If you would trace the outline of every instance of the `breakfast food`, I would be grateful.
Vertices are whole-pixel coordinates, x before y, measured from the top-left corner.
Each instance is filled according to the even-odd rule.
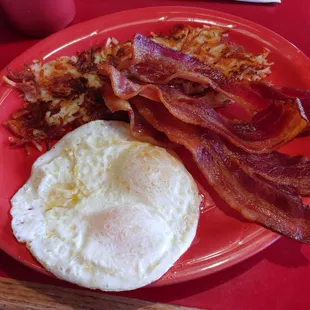
[[[287,88],[282,90],[264,82],[245,83],[232,80],[227,76],[194,58],[165,47],[140,34],[136,34],[133,40],[133,64],[125,73],[108,64],[101,64],[99,67],[102,74],[109,77],[111,85],[103,87],[103,96],[112,111],[124,110],[131,111],[142,117],[157,130],[166,135],[170,141],[183,146],[190,151],[197,166],[213,189],[235,210],[241,212],[244,217],[285,235],[306,243],[310,243],[310,232],[309,209],[303,204],[302,195],[309,194],[310,161],[303,156],[289,157],[275,152],[280,146],[284,145],[307,129],[309,122],[306,116],[310,111],[304,109],[310,97],[308,91],[298,91],[300,99],[289,94],[295,91]],[[205,102],[197,98],[186,95],[173,82],[175,78],[181,78],[187,81],[207,85],[218,92],[233,100],[234,104],[246,107],[250,114],[254,115],[250,120],[231,120],[224,118]],[[273,173],[275,168],[261,165],[269,158],[283,168]],[[250,163],[256,159],[262,163]],[[259,110],[255,114],[252,110]],[[238,156],[243,153],[244,157]]]
[[[197,187],[192,177],[177,158],[162,148],[138,141],[130,135],[129,125],[122,122],[98,120],[88,123],[69,133],[50,150],[37,159],[33,166],[31,175],[28,181],[16,194],[12,199],[12,226],[14,234],[20,242],[25,242],[28,248],[41,264],[58,277],[89,288],[116,291],[134,289],[148,284],[160,278],[189,247],[195,235],[199,216],[200,198]]]
[[[189,246],[194,236],[197,225],[199,200],[198,191],[192,178],[177,158],[184,150],[190,153],[197,169],[217,194],[232,208],[249,220],[302,242],[310,243],[310,223],[309,208],[304,205],[303,198],[310,194],[310,161],[304,156],[292,157],[279,152],[279,148],[296,138],[309,133],[310,91],[275,86],[264,79],[271,73],[268,52],[254,56],[228,40],[227,32],[217,27],[176,26],[168,35],[151,35],[147,37],[138,33],[129,41],[120,43],[114,39],[108,39],[104,46],[96,47],[72,57],[63,57],[45,64],[36,62],[17,74],[10,72],[5,81],[22,92],[27,103],[4,124],[16,135],[10,138],[12,146],[34,146],[42,152],[44,141],[49,149],[53,141],[63,138],[34,164],[31,177],[12,199],[13,231],[19,241],[26,242],[34,256],[49,270],[59,277],[87,287],[109,290],[129,290],[148,284],[163,275]],[[243,113],[236,115],[230,113],[234,107]]]
[[[100,119],[109,119],[126,120],[125,115],[113,114],[107,109],[101,96],[101,88],[104,83],[104,78],[99,74],[98,65],[105,63],[112,64],[117,70],[122,70],[129,66],[132,56],[132,41],[119,42],[114,38],[108,38],[106,43],[78,53],[77,56],[66,56],[44,63],[38,60],[31,64],[26,64],[20,72],[14,73],[9,70],[8,75],[5,80],[8,84],[20,90],[27,104],[13,114],[11,119],[6,121],[6,125],[14,135],[11,139],[11,146],[17,147],[25,146],[28,153],[30,145],[42,150],[46,142],[50,148],[51,141],[57,140],[67,133],[81,125],[90,121]],[[241,47],[229,41],[227,31],[215,26],[197,27],[192,27],[188,25],[177,25],[171,29],[168,35],[157,35],[152,32],[151,39],[179,51],[196,57],[227,75],[236,77],[240,80],[260,80],[272,73],[270,68],[272,64],[267,61],[268,51],[255,55],[248,53]],[[178,85],[182,86],[187,93],[203,96],[206,101],[214,106],[221,106],[230,102],[223,96],[218,96],[210,89],[204,86],[195,85],[179,80]]]

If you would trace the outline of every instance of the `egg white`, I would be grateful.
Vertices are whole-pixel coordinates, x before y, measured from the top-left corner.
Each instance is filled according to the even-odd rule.
[[[33,166],[30,178],[11,200],[12,229],[18,241],[26,243],[30,251],[45,268],[58,277],[88,288],[110,291],[132,290],[146,285],[158,279],[169,270],[178,259],[189,247],[195,235],[198,223],[200,198],[197,187],[192,177],[179,160],[162,148],[135,140],[130,134],[128,125],[122,122],[110,121],[93,121],[78,128],[64,137],[49,151],[37,159]]]

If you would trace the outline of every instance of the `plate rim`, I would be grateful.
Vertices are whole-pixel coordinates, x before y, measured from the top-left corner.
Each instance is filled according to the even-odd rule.
[[[220,11],[202,8],[195,6],[149,6],[140,8],[125,10],[120,11],[109,14],[103,15],[74,24],[67,27],[40,40],[33,45],[28,48],[8,63],[5,67],[1,69],[0,73],[0,77],[5,76],[6,69],[16,62],[21,57],[26,55],[30,52],[46,42],[50,41],[51,39],[67,32],[71,32],[71,30],[75,28],[77,29],[81,26],[84,26],[106,18],[112,18],[122,14],[129,14],[135,12],[142,11],[140,12],[151,10],[167,10],[168,14],[172,14],[179,13],[182,11],[186,11],[189,13],[201,11],[203,13],[211,15],[220,13],[221,17],[228,19],[232,18],[236,21],[246,26],[250,25],[262,30],[266,31],[270,33],[274,36],[283,41],[291,47],[294,51],[299,53],[301,57],[305,57],[310,63],[310,55],[309,57],[301,50],[297,46],[281,35],[274,31],[260,24],[239,16],[232,14]],[[172,12],[168,10],[181,10],[178,12]],[[0,87],[3,82],[1,78],[0,83]],[[243,24],[246,23],[247,25]]]

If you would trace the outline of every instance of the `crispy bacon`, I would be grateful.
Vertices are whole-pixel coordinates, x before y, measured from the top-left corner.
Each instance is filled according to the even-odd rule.
[[[221,140],[218,135],[209,132],[197,127],[182,122],[174,117],[162,106],[153,101],[140,97],[136,97],[130,100],[141,115],[158,130],[164,132],[170,140],[182,145],[186,147],[192,154],[194,160],[208,182],[227,203],[234,209],[242,213],[244,217],[285,235],[305,243],[310,243],[310,212],[303,204],[301,196],[295,188],[291,186],[275,183],[260,176],[245,170],[235,161],[231,159],[230,152]]]
[[[241,83],[232,78],[228,77],[221,72],[208,65],[201,62],[197,59],[185,54],[163,46],[154,42],[150,39],[140,34],[136,34],[133,41],[133,62],[136,64],[130,68],[131,75],[137,79],[149,83],[166,84],[175,79],[180,78],[209,86],[233,101],[244,105],[247,110],[258,111],[269,106],[272,102],[268,99],[262,97],[245,83]]]
[[[128,112],[130,123],[131,132],[133,136],[141,141],[147,142],[156,145],[163,147],[170,148],[177,147],[174,143],[169,140],[165,134],[155,129],[149,123],[145,121],[143,117],[136,112],[134,107],[132,107],[128,101],[120,98],[115,95],[111,86],[109,83],[105,83],[102,89],[102,95],[104,99],[106,106],[113,112],[124,111]]]
[[[310,90],[302,90],[285,87],[281,87],[283,88],[280,88],[280,92],[281,92],[288,97],[292,98],[296,98],[296,97],[300,99],[302,103],[302,105],[307,116],[308,117],[310,117]]]
[[[172,115],[187,123],[207,128],[225,137],[234,144],[251,153],[266,153],[275,150],[284,145],[300,133],[308,125],[308,120],[303,114],[302,108],[298,100],[290,100],[284,103],[275,102],[265,109],[257,113],[250,122],[241,122],[235,123],[227,120],[210,107],[206,102],[194,97],[187,96],[178,89],[169,85],[142,84],[134,82],[125,77],[125,75],[112,66],[108,65],[101,65],[99,68],[100,73],[108,75],[110,77],[113,89],[116,96],[126,100],[139,94],[155,101],[162,102]]]
[[[184,146],[191,152],[197,165],[209,183],[230,206],[241,213],[250,220],[261,224],[271,229],[303,242],[310,242],[310,224],[307,219],[309,211],[304,206],[298,190],[305,194],[309,193],[309,175],[310,168],[309,161],[303,157],[297,157],[289,158],[286,154],[274,153],[259,155],[250,155],[230,144],[223,141],[215,134],[209,132],[202,128],[185,123],[174,117],[164,106],[145,98],[135,96],[130,99],[131,107],[137,107],[131,110],[134,115],[140,115],[157,130],[163,132],[171,141]],[[120,109],[128,110],[130,106],[129,102],[117,96],[113,101],[112,108],[114,112]],[[129,88],[123,79],[122,90]]]
[[[285,100],[291,98],[298,98],[302,101],[304,101],[306,105],[310,104],[310,90],[303,90],[286,87],[278,87],[269,83],[265,81],[263,82],[257,82],[249,84],[251,88],[265,97],[272,100]]]
[[[285,100],[298,98],[301,101],[305,114],[309,120],[310,116],[310,90],[303,90],[286,87],[277,87],[265,81],[263,82],[257,82],[251,84],[251,88],[259,93],[263,96],[269,99],[274,100]],[[308,125],[303,132],[302,135],[310,135],[310,125]]]
[[[270,100],[276,101],[280,101],[284,102],[289,100],[293,100],[297,98],[301,101],[305,114],[309,119],[310,113],[310,90],[303,90],[286,87],[278,87],[266,81],[259,82],[253,82],[248,84],[253,91],[257,92],[261,96]]]
[[[280,184],[289,185],[295,187],[302,196],[310,196],[310,162],[307,157],[299,155],[292,157],[288,155],[277,152],[273,152],[266,154],[249,154],[227,142],[226,140],[225,144],[230,151],[232,160],[236,161],[244,170],[252,173],[253,174],[258,174],[271,181]]]
[[[176,78],[181,78],[209,86],[213,89],[223,94],[234,102],[241,104],[253,114],[258,111],[267,107],[274,101],[286,102],[299,98],[302,102],[307,113],[310,113],[310,98],[309,91],[302,91],[286,88],[276,88],[264,82],[258,83],[249,83],[239,82],[226,76],[221,72],[205,64],[194,58],[179,52],[160,45],[145,37],[137,33],[133,42],[133,55],[135,66],[131,67],[130,71],[133,76],[138,79],[145,82],[166,84]]]

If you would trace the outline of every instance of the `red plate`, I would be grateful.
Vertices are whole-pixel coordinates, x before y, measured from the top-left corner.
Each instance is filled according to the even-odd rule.
[[[223,13],[190,7],[159,7],[140,9],[118,13],[98,18],[73,26],[51,36],[32,47],[12,62],[9,66],[13,71],[22,67],[24,63],[29,63],[34,59],[42,58],[46,61],[62,55],[73,55],[77,50],[86,49],[97,43],[103,43],[107,38],[112,36],[121,41],[131,39],[135,32],[139,32],[147,35],[152,31],[156,33],[167,30],[176,23],[184,23],[217,25],[231,29],[231,39],[242,45],[251,52],[258,52],[265,48],[270,51],[270,60],[275,62],[271,79],[275,84],[303,88],[310,88],[310,60],[294,46],[284,39],[266,28],[240,18]],[[169,272],[153,285],[165,285],[180,282],[210,274],[228,267],[241,261],[260,251],[278,239],[278,235],[257,225],[242,220],[240,216],[222,204],[215,207],[207,208],[202,210],[197,235],[191,247],[181,258]],[[13,150],[8,147],[8,133],[2,125],[0,131],[0,232],[1,236],[0,247],[10,255],[24,264],[36,270],[48,274],[45,270],[31,255],[23,244],[19,244],[13,236],[10,224],[10,199],[29,177],[31,165],[39,155],[36,151],[27,158],[23,149]],[[18,96],[18,92],[1,83],[0,88],[0,123],[8,119],[10,114],[24,103]],[[291,154],[299,154],[310,155],[310,149],[306,146],[310,139],[295,139],[290,145],[285,147],[285,151]],[[6,72],[2,71],[1,79]]]

